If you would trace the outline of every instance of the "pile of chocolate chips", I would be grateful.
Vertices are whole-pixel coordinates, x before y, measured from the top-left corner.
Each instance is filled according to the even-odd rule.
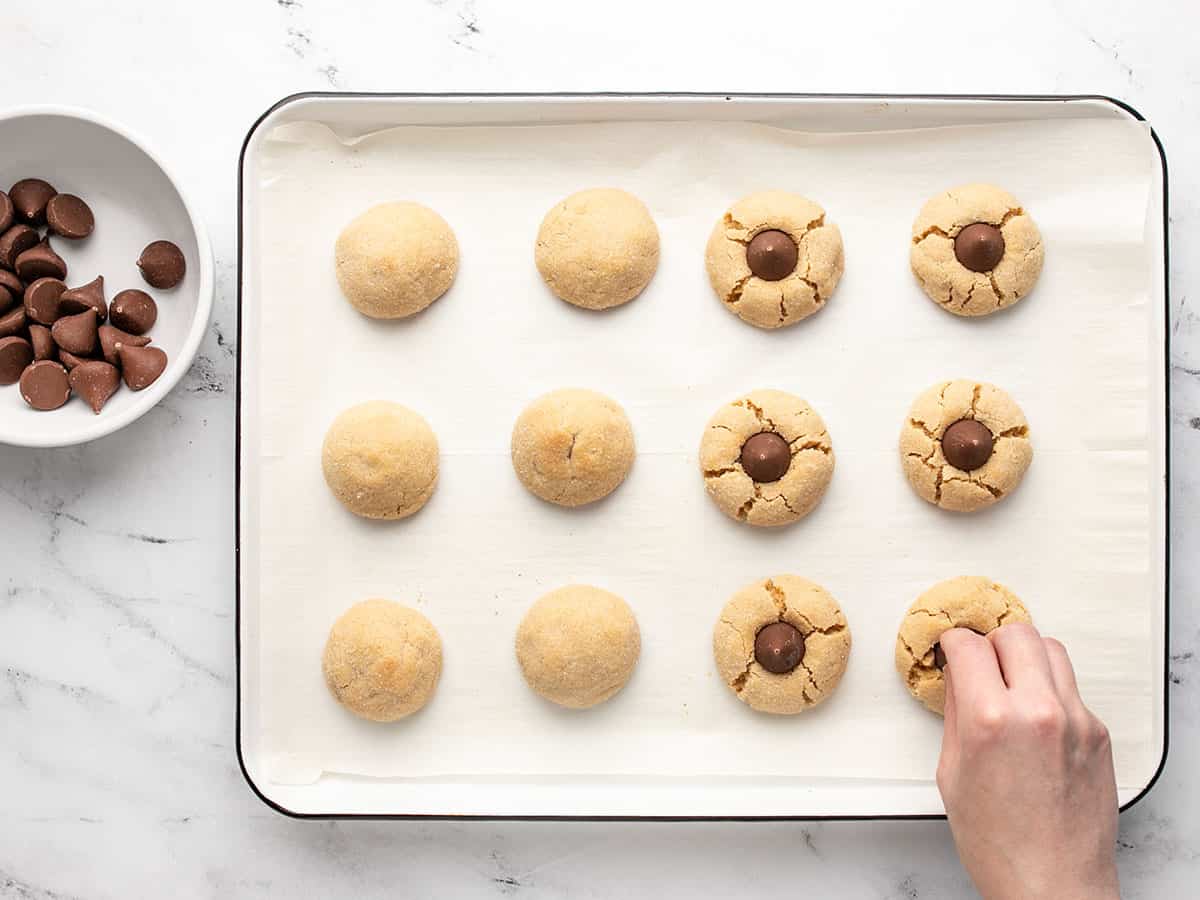
[[[153,383],[167,367],[167,355],[146,336],[157,319],[157,305],[150,295],[139,289],[122,290],[106,302],[103,275],[74,289],[66,286],[67,265],[50,244],[50,235],[78,241],[89,236],[94,228],[94,216],[86,202],[73,194],[58,193],[50,183],[33,177],[16,181],[7,194],[0,190],[0,386],[18,383],[22,398],[35,410],[57,410],[76,392],[97,415],[123,382],[130,390],[139,391]],[[178,246],[168,241],[153,241],[143,251],[137,263],[145,281],[154,288],[170,289],[185,277],[185,260]]]

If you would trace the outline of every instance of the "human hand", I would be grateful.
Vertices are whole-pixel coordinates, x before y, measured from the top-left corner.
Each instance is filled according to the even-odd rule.
[[[1000,627],[985,637],[963,628],[950,629],[939,639],[945,658],[946,695],[944,733],[937,779],[961,861],[981,894],[989,900],[1054,898],[1058,900],[1120,898],[1115,862],[1118,803],[1110,742],[1106,728],[1082,703],[1068,653],[1059,641],[1042,637],[1032,625],[1014,623]]]

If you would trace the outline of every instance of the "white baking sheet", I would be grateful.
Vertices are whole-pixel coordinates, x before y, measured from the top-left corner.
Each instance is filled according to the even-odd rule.
[[[242,519],[257,548],[241,603],[256,616],[253,679],[256,767],[274,784],[310,784],[325,772],[404,779],[761,777],[931,783],[939,747],[941,722],[910,699],[892,667],[895,628],[908,603],[931,583],[957,574],[984,573],[1014,588],[1043,628],[1069,645],[1086,699],[1111,728],[1120,785],[1144,787],[1161,756],[1161,537],[1154,519],[1162,472],[1152,255],[1147,239],[1147,205],[1157,163],[1147,128],[1135,122],[1084,119],[850,134],[815,134],[740,122],[634,122],[486,127],[401,127],[365,135],[313,122],[277,126],[258,143],[248,193],[254,274],[242,302],[255,306],[241,351],[254,413],[243,420],[243,481],[254,486]],[[710,628],[728,595],[747,582],[786,571],[823,583],[842,604],[855,639],[848,672],[832,700],[799,717],[765,717],[744,707],[714,674]],[[754,330],[726,312],[707,286],[702,254],[711,225],[738,196],[764,187],[797,191],[819,200],[844,233],[847,273],[827,309],[779,333]],[[801,524],[766,532],[728,521],[706,497],[695,459],[702,426],[716,407],[755,387],[780,387],[809,399],[827,420],[838,468],[823,504]],[[909,226],[923,200],[946,187],[976,179],[1006,185],[1036,218],[1046,239],[1046,267],[1035,293],[1009,312],[976,322],[949,317],[924,297],[908,270]],[[948,515],[916,499],[901,474],[895,442],[909,402],[928,385],[947,377],[975,377],[1004,385],[1027,412],[1036,456],[1021,490],[991,511],[970,517]],[[528,692],[510,645],[521,614],[540,593],[571,581],[597,584],[625,596],[642,625],[643,656],[628,688],[605,706],[583,713],[558,710]],[[601,315],[576,310],[550,296],[533,267],[533,239],[543,213],[567,192],[600,185],[622,186],[645,199],[662,233],[662,262],[651,287],[631,305]],[[621,401],[632,419],[640,453],[630,479],[608,500],[574,512],[551,507],[526,494],[512,474],[507,447],[513,418],[537,394],[562,386],[590,386]],[[354,720],[327,695],[319,661],[328,626],[348,605],[372,595],[417,605],[442,632],[445,673],[429,708],[389,727]],[[453,290],[414,320],[387,324],[361,318],[338,295],[331,254],[337,232],[368,205],[411,198],[435,207],[455,228],[463,254]],[[427,509],[404,523],[370,523],[346,514],[323,486],[318,455],[326,426],[342,408],[374,397],[400,401],[427,416],[442,445],[442,481]]]

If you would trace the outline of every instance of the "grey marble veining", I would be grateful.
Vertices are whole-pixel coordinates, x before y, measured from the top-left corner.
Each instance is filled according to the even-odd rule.
[[[880,5],[869,14],[845,4],[761,4],[752,13],[727,7],[706,18],[632,0],[595,4],[455,0],[397,3],[320,0],[212,0],[204,4],[123,3],[100,5],[76,0],[6,9],[3,65],[12,75],[4,102],[66,103],[94,108],[145,135],[181,176],[209,225],[218,261],[214,321],[189,376],[159,407],[125,431],[85,447],[49,452],[0,450],[0,898],[376,896],[530,897],[779,895],[781,861],[794,870],[798,894],[852,898],[932,898],[971,895],[944,824],[938,822],[705,825],[312,823],[287,820],[263,807],[242,782],[233,751],[233,476],[236,261],[236,159],[245,130],[278,97],[301,90],[793,90],[1113,94],[1133,103],[1154,123],[1171,156],[1173,621],[1170,643],[1171,758],[1157,788],[1122,818],[1119,859],[1127,897],[1187,897],[1200,881],[1200,796],[1194,760],[1200,750],[1200,627],[1194,601],[1200,581],[1196,547],[1200,483],[1200,166],[1200,66],[1191,43],[1198,15],[1184,4],[1017,0],[976,19],[964,9]]]

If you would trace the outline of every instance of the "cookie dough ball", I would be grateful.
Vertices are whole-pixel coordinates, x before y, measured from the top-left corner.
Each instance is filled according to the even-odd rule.
[[[988,184],[968,184],[933,197],[923,206],[912,227],[911,268],[928,297],[942,308],[956,315],[969,317],[984,316],[1013,305],[1031,291],[1041,272],[1044,258],[1043,240],[1035,223],[1010,193]]]
[[[560,588],[543,596],[532,605],[518,628],[515,645],[517,659],[526,682],[537,694],[561,706],[576,709],[592,707],[611,698],[623,688],[632,674],[640,653],[640,632],[632,610],[621,597],[596,587],[573,585]]]
[[[512,462],[518,478],[529,491],[541,499],[561,506],[576,507],[601,499],[617,488],[627,476],[634,462],[635,448],[632,427],[622,407],[604,394],[584,389],[560,389],[538,398],[521,413],[514,426],[511,441]]]
[[[826,221],[825,209],[806,197],[780,191],[753,193],[735,203],[715,226],[707,243],[706,264],[712,288],[725,307],[745,321],[760,328],[773,329],[796,323],[820,310],[832,295],[844,271],[844,251],[839,227]]]
[[[911,406],[900,435],[901,462],[909,482],[921,498],[946,510],[968,513],[990,506],[1015,490],[1033,459],[1028,425],[1021,409],[1007,393],[995,385],[963,379],[938,383],[921,394]]]
[[[964,627],[983,635],[1009,622],[1032,622],[1023,603],[1006,587],[979,576],[962,576],[938,583],[917,598],[903,618],[896,641],[895,660],[897,670],[912,695],[932,711],[943,714],[946,685],[941,671],[946,662],[938,644],[941,634],[953,627]]]
[[[428,619],[415,610],[385,599],[368,599],[351,607],[332,626],[324,651],[322,667],[326,682],[335,699],[356,716],[379,722],[397,721],[421,709],[430,699],[438,683],[442,665],[442,647],[439,635]]]
[[[718,673],[739,699],[758,711],[779,714],[797,714],[823,701],[836,688],[846,669],[851,645],[850,629],[838,604],[823,587],[795,575],[779,575],[751,584],[736,593],[724,607],[713,631],[713,651]]]
[[[459,253],[456,237],[444,219],[431,209],[414,202],[392,202],[373,207],[350,223],[338,237],[335,248],[335,270],[342,292],[354,307],[369,317],[383,319],[405,318],[423,310],[448,290],[457,272]]]
[[[353,513],[371,519],[401,519],[413,514],[423,507],[433,494],[438,478],[438,442],[428,423],[418,413],[399,404],[383,401],[371,401],[349,408],[336,418],[327,432],[322,449],[322,466],[326,482],[336,498]]]
[[[639,295],[652,278],[658,265],[660,244],[658,230],[644,202],[620,189],[590,189],[570,195],[547,213],[540,227],[535,247],[535,261],[542,278],[558,297],[578,307],[600,310],[624,304]]]
[[[787,525],[804,517],[816,507],[828,487],[834,468],[834,455],[830,437],[821,416],[800,397],[778,390],[757,390],[720,408],[706,425],[700,446],[700,466],[707,492],[722,511],[734,519],[756,526]]]

